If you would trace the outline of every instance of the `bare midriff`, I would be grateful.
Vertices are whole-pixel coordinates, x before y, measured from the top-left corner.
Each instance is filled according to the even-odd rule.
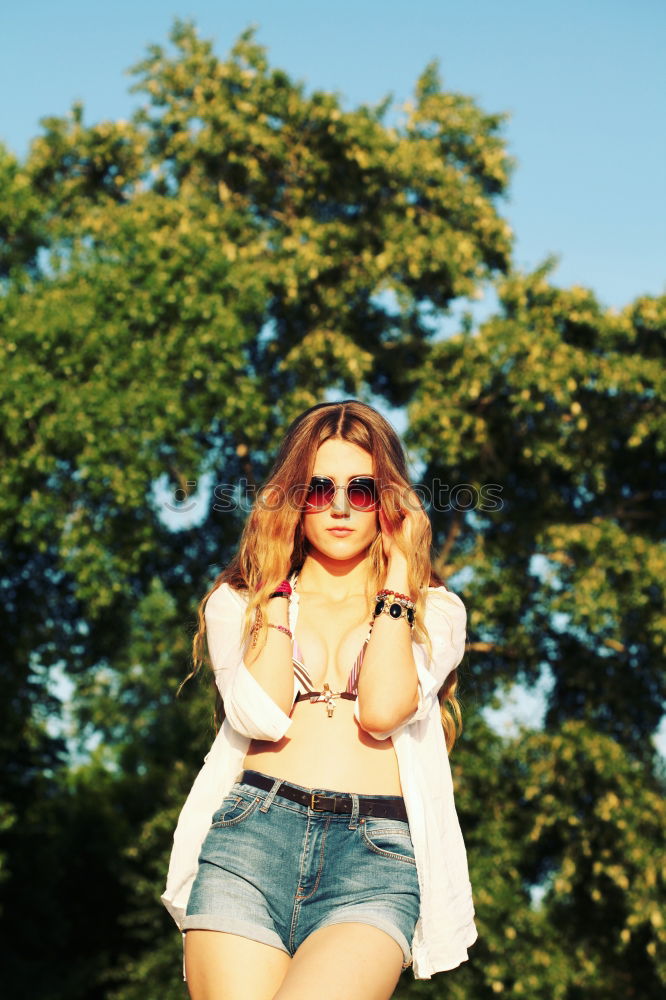
[[[290,714],[292,723],[284,737],[278,741],[252,740],[243,762],[243,767],[260,771],[309,788],[321,788],[370,795],[402,795],[397,758],[391,737],[377,741],[361,728],[354,716],[354,701],[337,697],[333,714],[329,719],[325,702],[295,701]]]

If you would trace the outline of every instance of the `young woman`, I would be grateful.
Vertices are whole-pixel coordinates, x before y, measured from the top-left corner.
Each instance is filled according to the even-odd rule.
[[[391,996],[402,971],[411,965],[416,979],[459,966],[477,935],[464,843],[455,809],[448,756],[461,721],[455,690],[466,637],[465,605],[430,569],[430,522],[410,483],[403,449],[392,426],[374,408],[354,400],[314,405],[291,424],[266,482],[246,522],[237,554],[202,600],[193,652],[194,674],[202,662],[204,634],[225,718],[179,817],[163,901],[183,934],[184,972],[192,1000],[333,1000],[385,1000]]]

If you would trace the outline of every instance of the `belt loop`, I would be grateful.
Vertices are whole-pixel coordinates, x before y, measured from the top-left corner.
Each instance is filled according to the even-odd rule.
[[[264,802],[260,807],[260,811],[266,813],[269,809],[279,788],[283,781],[281,778],[275,778],[272,786]]]
[[[359,808],[359,798],[357,793],[350,793],[352,797],[352,809],[349,827],[350,831],[356,829],[358,824]]]

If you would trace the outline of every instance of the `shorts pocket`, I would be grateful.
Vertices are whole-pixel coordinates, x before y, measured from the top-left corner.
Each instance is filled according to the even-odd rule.
[[[362,841],[365,847],[377,854],[416,866],[415,854],[408,823],[404,821],[369,817],[362,817],[358,824]]]
[[[245,792],[233,788],[224,798],[221,804],[212,816],[211,828],[221,828],[237,824],[250,816],[254,811],[261,800],[259,796],[252,796]]]

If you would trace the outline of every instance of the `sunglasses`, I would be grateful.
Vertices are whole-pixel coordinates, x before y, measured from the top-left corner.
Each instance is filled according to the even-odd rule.
[[[332,504],[338,489],[344,489],[350,506],[357,510],[366,512],[377,509],[379,505],[379,496],[374,478],[363,476],[353,478],[344,486],[338,487],[330,477],[316,476],[310,480],[305,499],[306,510],[315,511],[322,511]]]

